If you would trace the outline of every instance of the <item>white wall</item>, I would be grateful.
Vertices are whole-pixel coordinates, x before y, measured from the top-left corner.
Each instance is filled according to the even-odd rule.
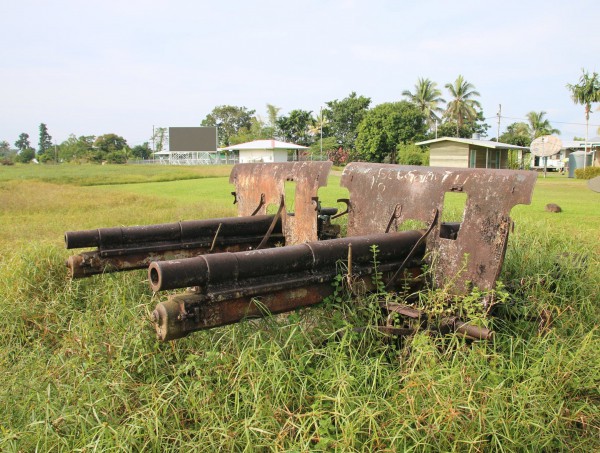
[[[287,150],[239,150],[239,162],[242,163],[265,162],[287,162]]]

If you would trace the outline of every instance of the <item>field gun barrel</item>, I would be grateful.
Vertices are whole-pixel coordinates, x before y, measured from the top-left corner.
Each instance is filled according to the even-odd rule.
[[[103,228],[91,230],[73,231],[65,233],[65,242],[67,249],[90,247],[97,247],[97,250],[83,253],[69,257],[66,264],[72,277],[79,278],[106,272],[120,271],[146,268],[151,261],[193,257],[201,254],[214,252],[246,250],[255,247],[259,244],[274,221],[274,216],[270,215],[249,216],[188,221],[183,221],[174,223],[127,227]],[[282,231],[282,219],[277,219],[267,242],[271,246],[285,241]]]
[[[379,234],[314,242],[292,246],[243,252],[207,255],[191,259],[152,263],[149,268],[150,287],[155,291],[189,286],[194,287],[193,291],[184,294],[171,296],[167,301],[158,304],[153,314],[158,338],[164,341],[185,336],[192,332],[238,322],[247,317],[259,317],[269,313],[280,313],[315,304],[333,293],[332,281],[340,271],[337,264],[347,260],[351,248],[352,264],[351,275],[353,279],[363,280],[367,286],[372,285],[371,279],[364,279],[376,270],[384,281],[408,258],[407,271],[412,279],[418,275],[426,244],[417,244],[425,232],[414,230],[395,233]]]
[[[349,246],[351,243],[353,263],[359,265],[363,264],[372,265],[374,258],[373,246],[377,246],[377,260],[383,263],[393,260],[408,253],[422,235],[420,231],[409,231],[401,233],[373,235],[321,241],[283,247],[234,253],[223,253],[199,256],[195,258],[150,263],[149,269],[149,281],[153,291],[221,284],[238,284],[251,279],[260,279],[266,276],[271,276],[273,280],[278,282],[282,276],[299,273],[313,273],[326,269],[335,273],[335,266],[338,261],[347,259]],[[425,249],[424,244],[420,253]]]
[[[151,243],[172,242],[191,242],[201,238],[209,237],[212,239],[221,225],[219,233],[228,236],[264,235],[272,221],[274,216],[270,215],[259,215],[255,216],[234,217],[200,220],[183,221],[171,223],[126,227],[115,227],[65,232],[65,239],[66,249],[72,249],[89,247],[114,248]],[[274,232],[281,234],[281,222],[278,223]]]
[[[237,206],[238,217],[218,219],[188,221],[165,224],[131,227],[122,227],[67,232],[64,237],[67,249],[91,247],[97,247],[96,251],[85,252],[69,257],[66,263],[71,278],[80,278],[102,273],[145,268],[150,262],[189,258],[215,252],[230,252],[295,244],[340,236],[340,226],[330,223],[336,212],[336,208],[321,208],[317,192],[319,188],[326,185],[332,162],[284,162],[270,163],[237,164],[233,167],[229,182],[235,186],[234,202]],[[286,205],[286,182],[296,183],[294,195],[295,212],[287,212],[291,206]],[[277,209],[277,215],[269,215],[272,208]]]

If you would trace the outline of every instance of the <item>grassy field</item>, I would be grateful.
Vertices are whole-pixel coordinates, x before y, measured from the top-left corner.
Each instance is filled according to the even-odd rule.
[[[73,281],[66,279],[64,231],[116,225],[130,225],[235,215],[227,176],[231,167],[87,166],[0,166],[0,342],[0,451],[213,451],[220,450],[331,451],[600,451],[600,195],[587,189],[585,182],[556,175],[538,181],[532,205],[515,207],[512,214],[517,226],[510,241],[498,296],[507,302],[500,316],[487,322],[498,333],[492,342],[469,344],[455,337],[433,338],[420,333],[404,345],[382,340],[372,329],[358,336],[352,329],[373,322],[372,298],[350,299],[286,316],[239,324],[196,334],[175,343],[157,344],[148,315],[162,296],[150,293],[144,271]],[[326,206],[347,195],[339,186],[339,177],[332,177],[321,195]],[[543,308],[553,315],[550,329],[540,331],[534,318]],[[544,211],[546,203],[558,203],[564,211],[557,215]]]

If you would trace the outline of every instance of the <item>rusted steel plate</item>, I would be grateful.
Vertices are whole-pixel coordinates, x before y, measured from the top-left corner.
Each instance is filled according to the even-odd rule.
[[[267,206],[272,205],[279,206],[282,196],[285,200],[285,181],[292,181],[296,183],[294,216],[287,215],[287,210],[283,210],[283,229],[286,239],[286,245],[290,245],[318,240],[316,215],[317,205],[316,200],[318,189],[326,185],[332,162],[287,162],[285,163],[270,163],[236,164],[232,170],[230,177],[230,183],[235,184],[236,190],[239,216],[251,216],[260,205],[259,214],[266,214]],[[261,206],[261,196],[265,201]]]
[[[399,213],[397,220],[398,225],[409,219],[419,220],[428,224],[432,221],[436,208],[443,215],[445,192],[467,193],[467,198],[462,224],[454,240],[440,236],[440,221],[427,238],[427,248],[432,261],[434,282],[439,286],[450,284],[449,291],[456,294],[466,293],[472,285],[485,290],[493,288],[501,270],[509,231],[512,224],[509,214],[515,204],[530,204],[533,188],[537,177],[536,172],[487,169],[471,169],[404,166],[384,164],[351,163],[345,168],[341,181],[342,186],[348,188],[350,195],[350,209],[348,223],[348,236],[363,235],[385,232],[394,212]]]

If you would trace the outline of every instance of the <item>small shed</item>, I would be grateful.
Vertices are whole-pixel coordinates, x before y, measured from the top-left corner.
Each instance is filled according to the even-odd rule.
[[[562,148],[560,152],[560,159],[568,159],[570,154],[576,151],[582,151],[586,150],[587,152],[592,154],[592,165],[596,166],[600,166],[600,153],[597,151],[600,150],[600,136],[597,136],[590,138],[587,141],[583,140],[562,141]]]
[[[481,168],[504,169],[508,168],[509,158],[509,151],[516,151],[518,161],[523,163],[523,155],[530,148],[487,140],[483,140],[475,138],[470,139],[450,137],[444,137],[415,143],[421,146],[429,145],[430,149],[430,166],[441,167],[474,168]]]
[[[272,139],[266,140],[257,140],[230,146],[222,149],[226,151],[237,151],[239,154],[239,163],[272,162],[286,162],[288,159],[288,152],[293,151],[297,152],[308,148],[304,146],[280,141]]]

